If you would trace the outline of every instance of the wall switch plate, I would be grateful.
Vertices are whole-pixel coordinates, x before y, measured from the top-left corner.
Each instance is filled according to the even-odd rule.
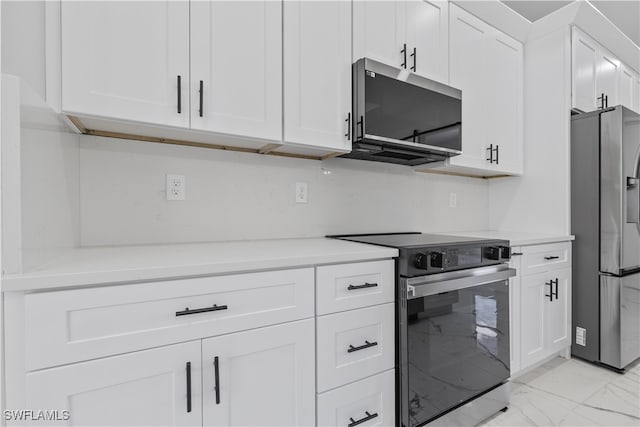
[[[185,177],[184,175],[168,174],[166,176],[166,199],[170,201],[180,201],[185,200],[186,184]]]
[[[457,206],[457,194],[455,193],[450,193],[449,202],[449,207],[454,208]]]
[[[295,199],[296,203],[308,203],[308,188],[307,183],[301,182],[297,182],[295,186]]]

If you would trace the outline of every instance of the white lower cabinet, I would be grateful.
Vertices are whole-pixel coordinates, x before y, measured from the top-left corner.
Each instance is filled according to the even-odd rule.
[[[318,426],[333,426],[346,427],[360,421],[358,425],[369,426],[395,426],[395,379],[394,370],[392,369],[376,375],[318,395]]]
[[[302,426],[313,425],[315,421],[315,404],[314,399],[315,381],[314,358],[314,319],[300,321],[202,340],[203,402],[203,426]]]
[[[69,411],[69,421],[47,422],[52,425],[90,426],[99,425],[109,426],[201,426],[202,418],[200,340],[169,346],[34,372],[26,375],[26,409]]]
[[[512,266],[518,270],[518,275],[511,279],[511,374],[515,374],[570,346],[571,342],[571,250],[570,241],[552,244],[524,246],[512,248]],[[543,259],[548,258],[548,266],[534,264],[530,261],[538,258]],[[559,254],[567,254],[563,259]]]

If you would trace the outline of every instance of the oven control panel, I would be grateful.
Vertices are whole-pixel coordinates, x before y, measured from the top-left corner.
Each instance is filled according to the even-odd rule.
[[[471,245],[448,247],[433,247],[421,249],[414,249],[407,253],[409,261],[408,271],[400,273],[409,277],[418,275],[431,274],[448,271],[460,270],[463,269],[508,262],[510,255],[510,247],[498,244],[494,245]]]

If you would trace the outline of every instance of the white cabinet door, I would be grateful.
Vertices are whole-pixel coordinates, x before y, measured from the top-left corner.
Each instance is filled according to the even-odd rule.
[[[286,1],[284,8],[284,142],[346,151],[350,150],[351,98],[351,3],[342,1],[320,2],[296,1]]]
[[[620,70],[619,79],[619,103],[624,106],[631,109],[635,110],[634,101],[634,92],[633,94],[636,79],[635,72],[628,67],[622,63]]]
[[[550,354],[571,345],[571,269],[567,268],[549,272],[547,281],[552,283],[553,289],[553,301],[547,301],[548,309],[548,324],[547,328],[548,334],[548,345]]]
[[[315,424],[315,366],[314,319],[295,322],[207,339],[202,341],[203,391],[203,425],[208,426],[305,426]]]
[[[450,82],[452,86],[462,90],[462,155],[451,157],[450,164],[475,168],[486,168],[488,164],[487,159],[486,127],[487,119],[487,67],[488,63],[487,52],[487,33],[492,30],[488,25],[465,11],[451,4],[450,9]]]
[[[257,1],[200,1],[190,2],[191,12],[191,87],[190,93],[191,107],[191,128],[196,129],[273,140],[282,140],[282,3],[266,0]]]
[[[55,368],[33,372],[26,375],[26,408],[68,410],[71,420],[58,423],[67,426],[199,426],[202,421],[200,340],[190,342]]]
[[[547,339],[546,328],[546,304],[548,299],[549,285],[545,284],[547,280],[547,272],[521,277],[521,335],[520,340],[521,344],[521,367],[524,368],[542,359],[546,354],[546,343]]]
[[[411,68],[418,74],[445,83],[449,82],[449,73],[448,68],[449,60],[448,1],[407,0],[406,5],[406,40],[408,48],[407,57],[407,68]]]
[[[597,55],[598,46],[592,39],[574,27],[572,33],[572,107],[584,112],[593,111],[598,108],[596,104],[596,87],[595,83],[596,79]]]
[[[495,29],[488,39],[487,52],[487,66],[488,70],[486,86],[489,90],[485,97],[485,104],[484,108],[487,112],[486,133],[487,142],[494,145],[493,162],[489,166],[504,173],[521,174],[523,166],[523,100],[522,96],[523,88],[523,47],[521,43],[505,35]],[[466,97],[463,91],[463,106]]]
[[[605,107],[612,107],[618,104],[618,85],[619,77],[620,61],[607,51],[601,48],[598,52],[597,59],[596,82],[596,98],[604,95],[606,98],[605,103]]]
[[[162,1],[106,2],[61,2],[62,87],[62,110],[70,114],[89,115],[181,127],[189,127],[189,4],[185,2]]]
[[[404,42],[406,44],[405,25],[406,13],[403,1],[353,1],[353,62],[365,57],[397,67],[401,66],[403,59],[402,51]]]

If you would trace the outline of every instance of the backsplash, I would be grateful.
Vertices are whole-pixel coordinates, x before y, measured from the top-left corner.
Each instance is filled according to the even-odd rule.
[[[419,173],[402,166],[335,158],[322,162],[278,157],[87,136],[80,136],[80,233],[82,246],[120,245],[278,238],[312,237],[343,233],[405,231],[409,230],[442,232],[488,228],[488,182],[478,179]],[[167,173],[186,175],[186,201],[166,201],[165,186]],[[295,204],[295,182],[307,182],[309,195],[307,204]],[[456,193],[456,207],[450,207],[450,193]]]

